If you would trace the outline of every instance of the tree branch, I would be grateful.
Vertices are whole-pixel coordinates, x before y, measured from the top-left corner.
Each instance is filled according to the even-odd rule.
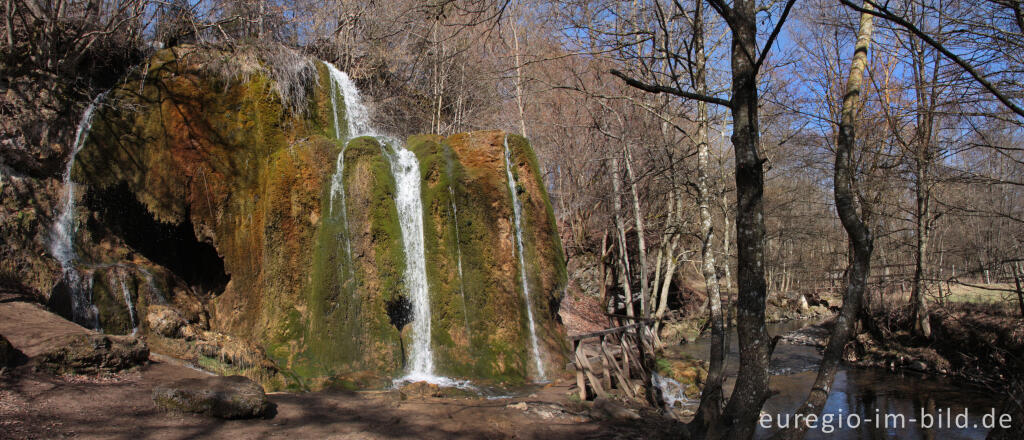
[[[648,84],[630,77],[617,70],[613,69],[609,72],[626,82],[627,85],[648,92],[657,94],[666,93],[683,98],[696,100],[728,107],[731,105],[731,101],[715,97],[703,95],[685,91],[678,88],[670,87],[654,84]]]
[[[796,0],[788,0],[785,6],[782,14],[778,22],[777,22],[759,56],[754,66],[755,71],[759,71],[771,48],[779,34]]]
[[[952,52],[916,26],[888,10],[885,5],[880,5],[872,0],[864,0],[877,10],[862,7],[855,4],[850,0],[839,0],[842,4],[858,12],[867,13],[894,23],[904,28],[941,53],[963,69],[998,100],[1019,116],[1024,117],[1024,109],[1012,101],[1008,96],[998,89],[970,64]]]

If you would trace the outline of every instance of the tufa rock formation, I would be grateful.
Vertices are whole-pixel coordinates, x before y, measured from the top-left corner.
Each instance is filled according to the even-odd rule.
[[[406,261],[395,203],[396,186],[386,152],[400,148],[392,139],[348,136],[344,95],[333,83],[326,64],[298,56],[287,64],[271,65],[255,55],[181,46],[161,51],[103,99],[70,176],[78,187],[73,205],[75,268],[85,282],[75,285],[60,280],[59,266],[46,256],[25,265],[46,268],[43,279],[24,282],[47,292],[49,307],[72,319],[74,298],[89,298],[96,309],[95,324],[107,333],[128,334],[137,330],[154,350],[180,357],[222,374],[243,374],[273,389],[367,388],[385,385],[407,369],[412,317],[403,273]],[[564,256],[536,158],[526,139],[496,130],[450,136],[414,135],[403,146],[414,153],[420,165],[425,258],[431,313],[430,344],[437,374],[513,384],[536,378],[504,157],[507,140],[517,195],[522,205],[523,255],[541,360],[550,372],[563,366],[566,349],[556,309],[566,283]],[[334,198],[331,180],[341,153],[344,204]],[[41,220],[27,219],[24,226],[40,236]]]

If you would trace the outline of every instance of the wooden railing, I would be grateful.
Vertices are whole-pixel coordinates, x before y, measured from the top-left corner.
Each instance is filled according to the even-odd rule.
[[[650,384],[650,375],[657,338],[644,320],[624,317],[635,322],[604,330],[570,337],[574,356],[568,368],[575,369],[579,396],[582,400],[587,400],[591,397],[604,397],[614,390],[618,390],[623,394],[631,398],[644,398],[648,396],[638,396],[638,390],[647,388]]]

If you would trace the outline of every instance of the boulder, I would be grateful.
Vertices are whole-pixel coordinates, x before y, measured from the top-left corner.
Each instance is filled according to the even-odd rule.
[[[172,307],[160,305],[152,305],[148,307],[147,321],[151,330],[159,335],[171,338],[176,338],[182,336],[182,328],[187,325],[186,320]]]
[[[153,393],[153,401],[160,410],[196,413],[224,419],[245,419],[262,417],[266,418],[273,417],[277,406],[270,402],[261,386],[249,379],[242,376],[212,376],[207,378],[196,378],[180,380],[170,384],[155,387]]]
[[[21,359],[25,356],[17,349],[4,337],[0,334],[0,369],[12,367],[19,363]]]
[[[443,393],[441,389],[437,384],[433,384],[425,381],[420,381],[407,384],[401,387],[400,391],[403,398],[417,398],[438,397],[442,397]]]
[[[669,322],[664,325],[659,332],[659,336],[662,342],[669,346],[682,344],[684,341],[690,343],[700,336],[701,331],[699,323],[692,320],[680,320],[682,321]]]
[[[65,336],[51,349],[37,356],[36,368],[58,374],[88,374],[113,373],[145,364],[149,356],[149,349],[144,342],[133,336],[120,336],[96,334],[75,334]]]

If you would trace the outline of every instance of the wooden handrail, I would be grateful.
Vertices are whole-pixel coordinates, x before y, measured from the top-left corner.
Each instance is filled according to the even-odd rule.
[[[638,322],[636,323],[629,324],[622,326],[603,330],[586,334],[577,335],[568,337],[570,340],[575,341],[595,337],[597,337],[620,332],[624,332],[642,325],[643,324]]]

